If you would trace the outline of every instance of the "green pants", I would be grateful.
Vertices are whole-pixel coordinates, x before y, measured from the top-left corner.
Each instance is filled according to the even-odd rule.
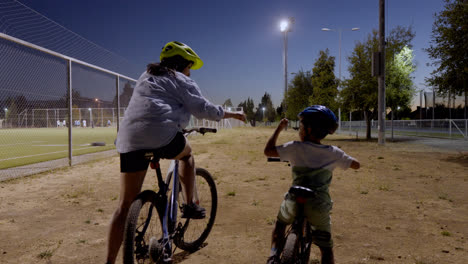
[[[332,202],[325,201],[321,199],[317,198],[310,198],[304,205],[304,214],[307,220],[312,227],[315,233],[314,238],[315,238],[314,242],[321,247],[333,247],[333,241],[331,238],[331,224],[330,211],[332,207]],[[279,211],[277,217],[278,221],[284,224],[292,224],[297,214],[297,205],[295,200],[286,197],[282,203]]]

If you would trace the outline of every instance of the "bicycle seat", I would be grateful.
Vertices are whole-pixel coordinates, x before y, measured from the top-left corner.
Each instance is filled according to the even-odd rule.
[[[315,191],[312,190],[308,188],[301,186],[291,186],[288,192],[296,197],[296,199],[299,198],[305,198],[303,199],[311,198],[315,196]]]

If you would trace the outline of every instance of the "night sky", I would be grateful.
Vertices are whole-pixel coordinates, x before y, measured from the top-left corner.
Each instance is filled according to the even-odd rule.
[[[342,29],[342,77],[348,77],[346,57],[350,55],[356,41],[364,41],[372,30],[378,28],[378,0],[368,0],[352,1],[346,0],[314,1],[297,0],[281,1],[277,0],[265,1],[240,0],[232,1],[207,0],[201,1],[130,1],[86,0],[74,1],[52,0],[21,0],[20,2],[86,39],[119,56],[124,58],[142,73],[149,62],[158,61],[161,48],[169,41],[175,40],[186,43],[193,48],[204,61],[204,65],[200,70],[192,71],[192,77],[199,85],[204,95],[214,102],[220,104],[230,97],[235,105],[249,97],[254,99],[256,106],[265,92],[271,94],[275,107],[279,104],[283,96],[284,87],[282,54],[283,50],[283,40],[279,28],[280,20],[289,17],[294,17],[296,22],[288,36],[288,72],[293,73],[301,70],[311,70],[320,50],[329,49],[332,56],[336,56],[336,65],[335,72],[338,77],[339,32],[323,32],[321,28]],[[434,14],[443,8],[443,0],[412,1],[387,0],[387,33],[396,25],[408,26],[412,25],[417,35],[413,41],[415,57],[418,69],[414,74],[417,89],[424,89],[424,78],[428,77],[433,68],[427,65],[430,61],[423,49],[429,46],[431,30],[434,19]],[[360,27],[359,31],[350,31],[355,27]],[[415,97],[415,103],[419,105],[419,97]]]

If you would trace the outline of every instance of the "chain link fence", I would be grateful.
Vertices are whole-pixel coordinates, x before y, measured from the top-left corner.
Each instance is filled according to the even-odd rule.
[[[136,81],[129,76],[138,76],[139,72],[124,59],[100,47],[63,27],[17,1],[11,0],[0,0],[0,181],[42,171],[116,154],[114,143],[119,123],[123,116],[133,91]]]
[[[33,45],[7,35],[2,34],[0,40],[0,56],[3,60],[0,67],[0,181],[63,166],[70,165],[110,155],[115,155],[114,141],[116,137],[118,124],[123,116],[136,81],[130,78]]]
[[[386,120],[385,123],[387,137],[391,137],[394,135],[428,137],[440,138],[459,139],[468,140],[468,119],[435,119],[433,120]],[[359,137],[365,137],[367,127],[365,121],[342,121],[338,133],[348,134]],[[376,134],[378,133],[378,122],[375,120],[371,120],[371,133]]]
[[[137,81],[129,76],[138,76],[139,72],[129,66],[128,62],[116,55],[94,44],[14,0],[0,0],[0,181],[19,177],[69,165],[75,164],[116,154],[114,143],[117,133]],[[242,125],[239,121],[232,119],[215,122],[192,118],[190,126],[205,126],[217,128],[230,128]]]

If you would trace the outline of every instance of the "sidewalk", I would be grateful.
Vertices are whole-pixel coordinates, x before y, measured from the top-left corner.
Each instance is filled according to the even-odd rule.
[[[0,182],[3,181],[13,179],[44,172],[55,169],[67,167],[69,166],[69,159],[67,158],[60,159],[43,162],[16,167],[4,169],[0,169]],[[106,151],[87,154],[82,155],[78,156],[74,156],[72,161],[72,165],[75,165],[95,160],[109,157],[117,155],[117,151],[115,149]]]
[[[419,136],[397,135],[395,133],[394,138],[395,142],[399,142],[403,141],[409,144],[423,144],[443,151],[458,152],[468,152],[468,140],[462,139],[449,139],[445,138],[423,137]],[[349,135],[356,138],[356,132],[343,131],[337,134],[345,135]],[[365,132],[360,131],[358,135],[359,139],[365,139]],[[386,137],[386,142],[392,142],[391,135],[387,134]],[[378,134],[373,132],[371,135],[373,139],[378,139]]]

